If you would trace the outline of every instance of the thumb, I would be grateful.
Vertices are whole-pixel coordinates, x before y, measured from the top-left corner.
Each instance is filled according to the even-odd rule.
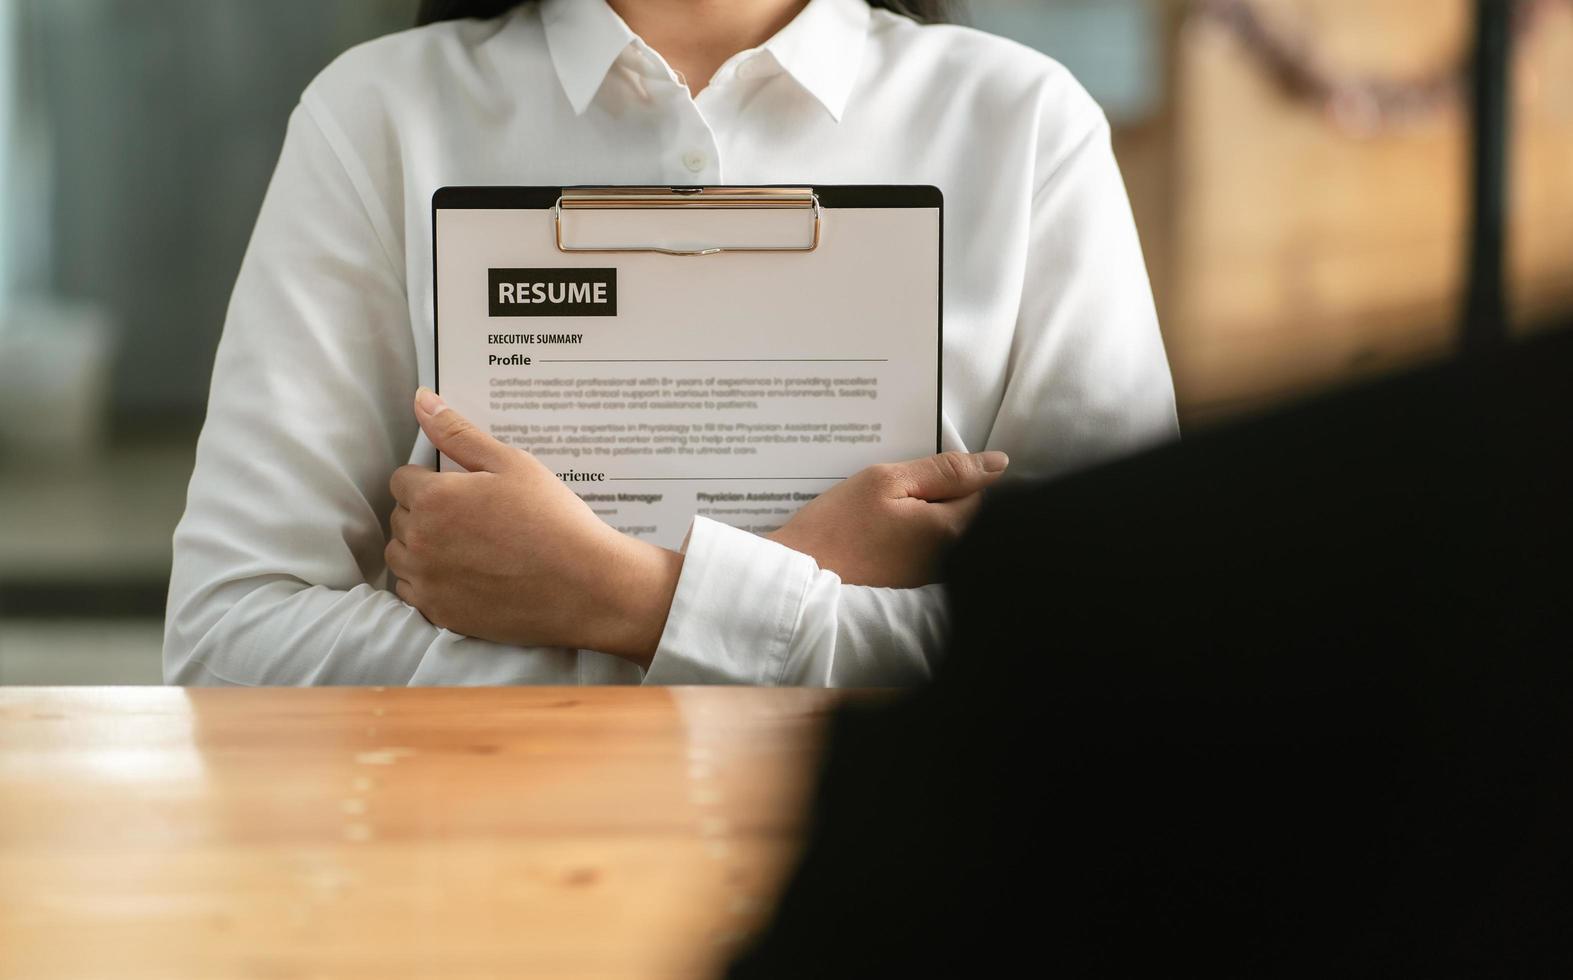
[[[414,411],[420,425],[437,449],[469,472],[505,472],[516,464],[519,453],[480,430],[456,411],[448,407],[434,391],[421,386],[416,393]]]
[[[1004,473],[1009,461],[1005,453],[997,451],[978,453],[947,452],[900,464],[896,467],[898,479],[907,496],[930,501],[952,500],[969,496],[996,482]]]

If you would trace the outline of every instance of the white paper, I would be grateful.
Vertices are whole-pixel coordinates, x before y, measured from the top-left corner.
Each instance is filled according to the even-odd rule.
[[[655,253],[573,254],[558,252],[551,209],[443,209],[437,211],[438,391],[449,404],[502,441],[529,451],[557,473],[611,525],[666,547],[678,547],[696,513],[757,533],[781,526],[804,502],[868,465],[924,456],[937,450],[940,355],[938,208],[826,209],[820,247],[813,252],[731,253],[683,257]],[[491,316],[492,270],[615,269],[616,316]],[[524,283],[508,296],[565,297]],[[784,212],[759,211],[763,223]],[[723,213],[735,235],[735,211]]]

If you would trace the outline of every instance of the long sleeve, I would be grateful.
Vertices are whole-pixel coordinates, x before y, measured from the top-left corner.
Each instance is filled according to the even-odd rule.
[[[166,679],[177,683],[345,684],[576,682],[587,659],[602,661],[592,673],[637,681],[638,671],[625,678],[599,654],[507,648],[442,632],[385,589],[384,552],[392,470],[409,460],[418,432],[408,404],[417,382],[417,364],[399,248],[379,202],[366,195],[330,139],[332,124],[316,117],[308,97],[292,116],[283,150],[237,281],[214,369],[211,397],[183,517],[176,531],[164,650]]]
[[[645,682],[676,685],[716,683],[850,687],[898,686],[919,683],[931,676],[946,624],[945,600],[938,586],[912,590],[877,589],[843,585],[835,574],[819,569],[813,559],[766,539],[699,516],[694,521],[685,552],[685,562],[667,626]]]
[[[1012,478],[1060,474],[1132,453],[1178,435],[1173,387],[1135,224],[1102,113],[1076,88],[1089,127],[1062,152],[1049,155],[1031,203],[1021,301],[1002,400],[986,445],[954,448],[1004,450],[1012,456]],[[671,614],[647,680],[668,683],[726,682],[876,686],[912,684],[930,676],[940,654],[947,617],[942,589],[886,590],[843,585],[813,561],[774,543],[700,518],[695,520]],[[972,398],[973,392],[947,390],[947,397]]]

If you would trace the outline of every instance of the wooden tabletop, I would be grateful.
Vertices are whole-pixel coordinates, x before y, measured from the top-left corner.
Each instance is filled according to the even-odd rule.
[[[602,688],[209,690],[0,688],[0,978],[145,978],[652,977],[713,975],[761,921],[795,852],[822,718],[838,696],[807,690]]]

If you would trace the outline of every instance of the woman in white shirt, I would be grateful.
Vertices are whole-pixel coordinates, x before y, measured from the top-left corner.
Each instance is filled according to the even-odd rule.
[[[939,587],[877,588],[921,583],[938,542],[958,525],[1009,456],[1012,477],[1060,474],[1170,438],[1176,431],[1173,393],[1139,245],[1102,113],[1060,65],[1017,44],[960,27],[922,24],[891,9],[934,14],[933,0],[530,0],[426,3],[426,17],[459,16],[368,43],[343,54],[302,93],[231,301],[184,517],[176,533],[165,646],[166,677],[178,683],[285,684],[724,683],[870,685],[909,683],[929,675],[945,621]],[[422,391],[433,382],[430,197],[442,185],[717,184],[935,184],[945,193],[943,458],[862,473],[819,499],[769,540],[696,517],[681,555],[612,532],[531,457],[495,444]],[[409,464],[433,459],[433,440],[476,473],[436,475]]]

